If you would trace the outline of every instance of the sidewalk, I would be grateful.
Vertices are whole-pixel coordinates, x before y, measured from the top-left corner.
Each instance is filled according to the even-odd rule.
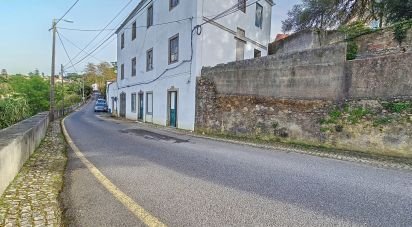
[[[62,212],[60,208],[59,194],[63,184],[63,175],[67,158],[65,153],[66,149],[66,144],[61,133],[60,121],[55,121],[50,124],[46,137],[41,144],[23,167],[0,199],[0,226],[62,226]]]

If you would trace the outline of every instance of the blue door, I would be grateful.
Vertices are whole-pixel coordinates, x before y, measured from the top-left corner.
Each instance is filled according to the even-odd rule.
[[[169,125],[172,127],[177,127],[177,91],[173,91],[169,92]]]

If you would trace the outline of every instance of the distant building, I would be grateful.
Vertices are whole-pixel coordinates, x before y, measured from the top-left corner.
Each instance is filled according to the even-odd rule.
[[[282,40],[288,37],[290,35],[286,34],[277,34],[276,39],[275,37],[275,42]]]
[[[270,40],[271,17],[273,0],[262,0],[251,3],[245,0],[182,0],[156,1],[142,0],[117,30],[118,43],[117,58],[117,81],[108,85],[108,97],[111,101],[112,109],[118,110],[118,115],[131,119],[190,130],[194,130],[195,114],[195,101],[196,79],[200,75],[202,67],[268,55],[267,47]]]
[[[0,75],[3,76],[7,76],[8,74],[6,69],[2,69]]]
[[[99,90],[98,84],[96,83],[91,85],[92,87],[92,89],[94,92]]]

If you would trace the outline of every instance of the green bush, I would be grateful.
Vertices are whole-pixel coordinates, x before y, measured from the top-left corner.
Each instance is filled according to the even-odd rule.
[[[353,41],[349,41],[347,44],[347,50],[346,59],[348,60],[352,60],[356,59],[356,58],[358,54],[359,49],[357,44]]]
[[[374,32],[375,30],[372,29],[366,26],[365,27],[365,23],[358,21],[357,21],[347,25],[341,26],[338,30],[346,35],[347,47],[347,60],[351,60],[356,59],[358,52],[358,47],[354,39],[360,36]]]
[[[401,45],[403,41],[407,38],[407,34],[408,30],[412,28],[412,20],[406,20],[397,23],[393,25],[395,39],[397,40],[400,45]]]
[[[382,104],[385,109],[391,112],[395,113],[408,112],[412,112],[412,102],[404,101],[406,102],[394,102],[384,103]]]
[[[361,118],[362,118],[368,114],[369,114],[369,111],[366,109],[359,107],[354,109],[349,112],[349,116],[348,119],[351,124],[357,124]]]
[[[0,129],[8,127],[18,122],[31,116],[31,113],[30,108],[26,100],[22,97],[18,97],[16,98],[8,98],[0,100]]]
[[[392,118],[390,117],[382,117],[375,119],[373,123],[373,126],[376,127],[382,125],[388,124],[392,122]]]

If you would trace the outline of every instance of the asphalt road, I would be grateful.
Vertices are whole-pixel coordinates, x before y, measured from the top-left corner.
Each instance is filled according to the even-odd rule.
[[[412,173],[407,171],[390,170],[361,164],[280,151],[274,151],[181,135],[168,131],[153,129],[137,123],[112,120],[95,114],[92,102],[84,109],[71,115],[66,121],[65,125],[73,140],[86,157],[91,162],[123,192],[129,196],[146,210],[169,226],[322,226],[326,225],[351,226],[412,226]],[[107,191],[94,177],[72,152],[69,152],[69,160],[63,197],[69,224],[76,226],[139,226],[143,224]]]

